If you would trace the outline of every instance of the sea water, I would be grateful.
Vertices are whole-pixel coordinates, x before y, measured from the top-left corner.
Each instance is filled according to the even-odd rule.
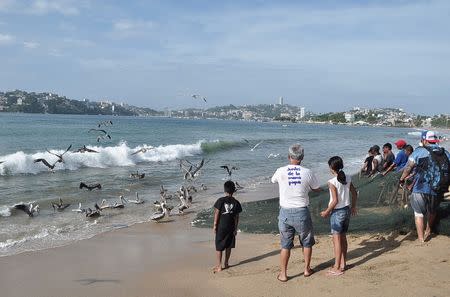
[[[172,193],[185,183],[179,164],[179,159],[186,159],[193,163],[197,163],[204,158],[206,163],[195,183],[197,186],[204,184],[209,188],[194,195],[194,203],[191,211],[196,212],[211,206],[221,193],[221,188],[227,176],[221,165],[238,166],[232,177],[247,188],[256,189],[266,183],[277,168],[287,163],[287,151],[290,144],[299,143],[305,148],[304,166],[314,169],[322,184],[330,177],[327,161],[330,156],[339,155],[344,159],[346,172],[355,172],[359,169],[369,147],[375,144],[381,145],[402,138],[415,145],[419,140],[413,129],[361,127],[327,125],[267,123],[196,119],[61,115],[17,114],[0,113],[0,163],[0,201],[0,256],[62,245],[120,227],[148,221],[153,210],[153,201],[158,200],[160,185],[164,185]],[[134,200],[136,193],[147,202],[141,205],[128,204],[122,209],[104,211],[102,216],[94,220],[70,210],[78,207],[78,203],[91,208],[104,199],[111,204],[118,202],[121,195]],[[22,202],[33,202],[40,205],[40,214],[30,218],[23,212],[12,209],[13,205]],[[62,154],[70,145],[72,149],[63,157],[64,163],[57,163],[53,173],[41,163],[33,163],[36,158],[44,158],[52,163],[58,159],[49,152]],[[111,139],[97,139],[97,134],[98,122],[111,120],[114,124],[100,127],[111,135]],[[54,212],[50,204],[60,199],[72,205],[62,212]],[[80,182],[101,184],[103,189],[90,191],[78,189]],[[84,144],[99,153],[74,153]],[[130,178],[130,172],[146,173],[145,178],[140,180]],[[144,153],[132,154],[140,149],[154,147]],[[174,205],[179,204],[176,200],[168,202]],[[261,142],[255,150],[250,149]]]

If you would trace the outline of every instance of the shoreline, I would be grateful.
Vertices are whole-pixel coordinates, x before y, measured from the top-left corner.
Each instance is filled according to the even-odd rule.
[[[290,280],[284,285],[276,280],[279,255],[279,239],[278,235],[238,233],[237,244],[231,255],[231,268],[215,275],[210,271],[214,264],[214,239],[210,229],[194,228],[180,221],[171,223],[144,223],[100,234],[90,239],[82,240],[67,246],[31,252],[0,258],[0,283],[4,296],[111,296],[293,296],[297,296],[300,289],[308,296],[347,296],[359,294],[366,296],[397,296],[404,293],[408,296],[444,296],[450,288],[446,275],[450,272],[450,255],[446,252],[450,239],[446,236],[436,236],[424,244],[418,244],[414,234],[401,235],[396,232],[359,235],[349,234],[349,264],[354,266],[344,275],[336,279],[325,276],[325,272],[332,264],[332,246],[329,237],[325,235],[317,236],[311,265],[317,272],[307,279],[302,276],[303,266],[301,252],[296,243],[289,267]],[[421,282],[422,286],[415,288],[410,287],[410,282]],[[418,260],[421,265],[412,265]],[[41,273],[44,266],[46,273]]]

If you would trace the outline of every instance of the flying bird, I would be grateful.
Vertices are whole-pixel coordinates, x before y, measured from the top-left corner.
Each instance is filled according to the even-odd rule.
[[[87,184],[83,182],[80,182],[79,189],[87,188],[90,192],[91,191],[96,188],[98,189],[102,189],[102,187],[100,183],[91,184]]]
[[[42,158],[38,158],[40,159],[35,159],[34,162],[35,163],[41,162],[46,166],[50,169],[49,170],[53,171],[53,170],[57,163],[59,163],[59,160],[56,161],[52,164],[51,164],[46,160]]]
[[[71,149],[72,145],[69,145],[69,146],[64,153],[60,154],[54,153],[52,152],[47,149],[46,151],[50,154],[54,155],[54,156],[58,157],[58,161],[57,159],[56,163],[63,163],[64,161],[63,156]]]
[[[91,133],[92,132],[98,132],[96,133],[100,135],[97,136],[97,142],[99,142],[101,138],[102,140],[106,138],[111,139],[111,137],[107,131],[102,129],[91,129],[87,132]]]
[[[97,125],[99,129],[102,125],[107,126],[113,125],[113,122],[110,120],[106,120],[108,121],[102,121],[97,124]]]
[[[59,202],[55,203],[53,202],[51,203],[54,211],[62,211],[67,208],[67,207],[71,205],[72,204],[64,204],[61,198],[59,198]],[[80,206],[81,208],[81,203]]]
[[[232,174],[234,170],[238,170],[239,168],[234,166],[228,165],[223,165],[219,167],[222,168],[226,170],[228,175],[228,178],[231,179]]]
[[[205,102],[207,102],[206,98],[207,99],[205,96],[202,96],[198,94],[194,94],[190,96],[195,99],[201,99]]]

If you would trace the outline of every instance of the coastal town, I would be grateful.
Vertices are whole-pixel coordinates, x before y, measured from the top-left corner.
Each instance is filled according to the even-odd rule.
[[[325,124],[335,124],[369,126],[414,127],[427,127],[448,128],[450,120],[449,114],[425,115],[411,114],[401,108],[373,108],[355,107],[347,111],[320,113],[308,110],[304,107],[286,104],[283,97],[279,97],[274,104],[243,105],[239,106],[232,105],[204,108],[165,109],[161,111],[150,108],[138,107],[121,102],[117,103],[107,99],[93,101],[88,99],[78,100],[70,99],[64,96],[48,92],[39,93],[14,90],[15,91],[0,92],[0,112],[8,112],[62,114],[116,115],[127,116],[154,116],[180,118],[233,120],[268,122],[278,121],[283,122],[295,122]]]

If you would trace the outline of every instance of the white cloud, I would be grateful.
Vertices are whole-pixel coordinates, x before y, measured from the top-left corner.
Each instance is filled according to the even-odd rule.
[[[64,37],[63,42],[64,44],[73,47],[85,47],[83,48],[95,46],[95,44],[93,41],[84,39],[65,38]]]
[[[63,14],[64,15],[76,15],[80,13],[79,3],[77,1],[63,0],[35,0],[32,4],[30,8],[30,12],[34,14],[46,14],[54,12]]]
[[[40,46],[40,44],[36,42],[30,41],[27,41],[23,42],[23,44],[24,48],[29,49],[34,49]]]
[[[1,34],[0,32],[0,45],[7,45],[13,43],[14,39],[15,38],[11,35],[7,34]]]
[[[121,19],[123,20],[116,21],[113,25],[113,31],[112,36],[115,37],[123,38],[141,35],[145,34],[149,32],[149,30],[153,29],[155,24],[151,21],[137,20]]]

